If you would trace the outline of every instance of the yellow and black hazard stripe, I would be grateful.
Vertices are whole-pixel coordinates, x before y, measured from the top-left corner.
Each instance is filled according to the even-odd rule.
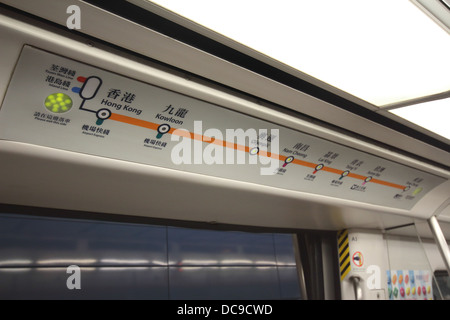
[[[351,269],[350,264],[349,242],[348,237],[348,230],[343,230],[339,232],[338,233],[338,246],[339,258],[340,278],[342,282]]]

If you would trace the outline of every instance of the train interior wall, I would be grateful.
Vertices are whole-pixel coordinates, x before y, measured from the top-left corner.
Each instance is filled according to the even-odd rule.
[[[362,291],[361,299],[374,300],[446,300],[450,298],[449,294],[450,282],[444,261],[434,239],[430,234],[426,221],[416,221],[415,223],[388,230],[370,230],[358,229],[348,230],[347,255],[348,273],[343,276],[345,256],[340,255],[341,284],[342,300],[355,300],[355,295],[353,277],[358,278]],[[345,248],[339,246],[340,253]]]

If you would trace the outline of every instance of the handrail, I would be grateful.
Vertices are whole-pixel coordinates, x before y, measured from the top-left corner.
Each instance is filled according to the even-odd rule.
[[[362,280],[359,276],[355,275],[354,275],[349,278],[349,279],[353,284],[354,291],[355,295],[355,300],[363,300],[363,293],[361,285],[361,280]]]
[[[436,241],[439,250],[446,266],[447,270],[450,275],[450,250],[448,246],[447,242],[440,227],[439,223],[436,217],[437,216],[432,216],[428,221],[430,227],[432,231]]]

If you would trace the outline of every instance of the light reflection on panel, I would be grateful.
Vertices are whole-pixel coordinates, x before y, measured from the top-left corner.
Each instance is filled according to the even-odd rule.
[[[206,300],[217,299],[221,300],[226,299],[280,299],[279,291],[279,287],[276,267],[182,267],[184,268],[169,267],[170,281],[170,299],[199,299]]]
[[[100,264],[105,265],[167,265],[166,231],[165,227],[129,224],[40,218],[2,215],[0,219],[0,233],[2,240],[0,244],[0,266],[36,265],[41,266],[66,266],[71,264],[84,265]]]
[[[66,273],[66,268],[0,268],[0,300],[15,299],[118,299],[122,300],[129,299],[168,299],[167,276],[167,269],[159,267],[149,267],[126,268],[107,267],[97,268],[81,268],[80,289],[68,289],[66,283],[71,274]]]
[[[292,300],[300,299],[299,285],[298,272],[296,266],[292,267],[278,267],[278,272],[280,287],[280,291],[281,299],[285,299]]]
[[[202,231],[190,229],[174,228],[168,227],[168,237],[169,261],[170,265],[215,265],[219,266],[226,265],[276,265],[276,261],[272,234],[256,234],[239,232],[223,231]]]
[[[216,231],[92,221],[86,221],[0,214],[0,299],[201,299],[299,299],[300,295],[291,235]],[[70,275],[65,272],[68,265],[77,265],[81,267],[82,290],[68,290],[65,283]]]
[[[279,265],[284,265],[295,266],[296,264],[294,249],[293,244],[293,236],[290,234],[274,234],[273,237],[274,237],[276,257],[277,263]]]

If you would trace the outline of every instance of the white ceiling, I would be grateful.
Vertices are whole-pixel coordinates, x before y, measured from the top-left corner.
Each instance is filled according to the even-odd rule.
[[[440,109],[427,103],[420,103],[424,98],[437,95],[450,97],[450,34],[448,28],[430,15],[420,2],[405,0],[400,1],[384,0],[377,1],[347,0],[343,1],[325,0],[318,1],[298,0],[287,0],[276,2],[265,0],[230,0],[224,1],[192,0],[136,0],[129,1],[148,9],[144,2],[155,3],[199,25],[208,36],[215,32],[343,91],[380,108],[389,107],[392,113],[419,127],[430,131],[447,139],[450,137],[450,129],[437,118],[427,121],[426,116],[430,115],[429,109],[433,108],[432,114],[443,114],[450,109],[450,99],[439,100]],[[435,0],[446,18],[450,20],[450,11],[441,3]],[[396,112],[395,105],[403,106],[406,102],[415,107],[403,107]],[[419,1],[425,4],[431,1]]]

